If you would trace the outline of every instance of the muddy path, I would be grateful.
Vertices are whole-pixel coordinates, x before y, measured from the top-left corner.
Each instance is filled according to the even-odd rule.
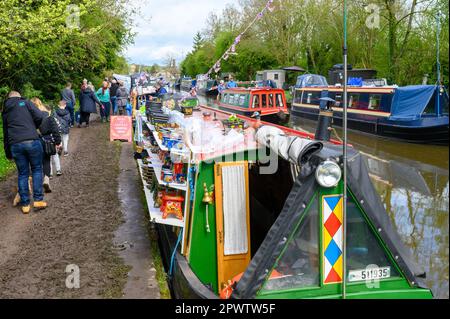
[[[0,298],[90,298],[121,297],[123,288],[127,281],[128,268],[113,247],[114,232],[123,221],[118,194],[119,161],[121,150],[120,143],[109,143],[109,126],[96,121],[91,124],[90,128],[72,129],[70,134],[69,157],[62,159],[63,176],[51,179],[52,193],[45,196],[50,208],[41,212],[32,212],[28,215],[22,215],[18,209],[12,207],[12,190],[16,184],[16,175],[0,183]],[[70,289],[66,288],[66,267],[72,263],[80,268],[80,289]]]

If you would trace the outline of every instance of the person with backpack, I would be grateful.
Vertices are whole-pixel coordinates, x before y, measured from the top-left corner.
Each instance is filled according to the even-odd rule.
[[[62,146],[61,143],[61,136],[59,127],[58,123],[54,116],[51,116],[51,108],[43,104],[39,98],[34,98],[31,100],[43,114],[44,117],[38,129],[41,139],[44,151],[42,161],[44,177],[43,182],[43,188],[46,193],[51,193],[50,182],[49,180],[51,175],[51,156],[56,154]],[[60,176],[62,172],[58,171],[56,175]]]
[[[28,214],[31,208],[30,201],[30,189],[29,185],[30,169],[31,168],[33,195],[34,202],[32,206],[36,209],[44,209],[48,206],[44,200],[42,162],[43,148],[37,130],[43,121],[44,115],[32,102],[21,97],[20,93],[12,90],[8,95],[2,112],[3,128],[3,139],[5,154],[9,160],[14,160],[18,173],[18,189],[23,213]]]
[[[125,109],[126,109],[129,96],[129,95],[123,81],[119,81],[119,88],[117,91],[117,95],[116,93],[118,111],[119,115],[124,115],[125,113]]]

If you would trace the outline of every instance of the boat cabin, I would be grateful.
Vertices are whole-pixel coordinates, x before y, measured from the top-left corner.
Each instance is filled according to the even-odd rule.
[[[281,89],[265,88],[235,88],[231,89],[228,89],[223,92],[219,104],[219,108],[222,110],[246,116],[252,116],[256,111],[263,117],[275,115],[280,113],[289,114],[286,102],[285,92]]]
[[[239,129],[226,130],[224,126],[232,114],[201,106],[200,111],[187,115],[166,108],[161,111],[169,118],[166,125],[139,115],[136,122],[137,142],[143,150],[142,160],[138,160],[149,209],[150,220],[156,223],[164,262],[168,272],[172,294],[176,298],[429,298],[433,295],[423,284],[424,273],[416,267],[409,252],[396,232],[370,179],[362,157],[356,150],[349,148],[348,179],[348,207],[346,219],[343,214],[342,146],[335,142],[316,142],[311,135],[283,127],[237,115],[245,124]],[[344,224],[348,229],[344,247]],[[161,118],[160,111],[154,111],[155,118]],[[162,213],[173,206],[168,215]],[[347,266],[344,271],[344,251]]]

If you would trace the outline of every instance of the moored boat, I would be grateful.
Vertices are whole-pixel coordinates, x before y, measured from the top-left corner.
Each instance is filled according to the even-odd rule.
[[[145,150],[139,163],[151,221],[157,224],[163,259],[167,268],[171,290],[175,298],[342,298],[345,284],[345,298],[431,298],[432,294],[424,285],[422,280],[425,275],[413,262],[410,254],[393,228],[384,207],[371,182],[362,157],[356,150],[349,148],[348,177],[349,192],[346,221],[343,214],[342,147],[337,141],[316,141],[312,135],[238,115],[243,127],[228,130],[225,124],[229,119],[230,113],[202,106],[200,111],[188,115],[170,109],[151,110],[149,118],[137,115],[137,142]],[[162,113],[168,116],[165,123],[158,122]],[[345,242],[343,228],[344,224],[347,228]],[[344,256],[347,268],[343,268]]]
[[[197,93],[204,96],[216,97],[218,94],[218,85],[217,81],[218,80],[197,78],[196,85]]]
[[[285,94],[284,90],[265,87],[257,88],[242,88],[231,88],[224,91],[219,102],[219,109],[241,115],[251,117],[256,111],[266,121],[274,123],[282,122],[288,120],[289,112],[287,106]]]
[[[367,133],[408,142],[448,145],[449,139],[448,94],[443,87],[432,85],[421,85],[401,87],[385,85],[381,86],[348,86],[348,128]],[[333,119],[335,125],[342,126],[342,112],[343,88],[339,86],[329,86],[319,76],[305,75],[299,79],[299,84],[296,89],[291,110],[292,115],[317,120],[320,108],[320,97],[328,97],[335,100],[336,104],[333,108]],[[307,84],[309,78],[312,85]]]

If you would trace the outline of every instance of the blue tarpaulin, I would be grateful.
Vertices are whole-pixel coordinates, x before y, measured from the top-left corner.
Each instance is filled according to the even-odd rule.
[[[416,85],[412,86],[409,86],[397,88],[394,95],[392,103],[391,114],[390,119],[398,120],[415,119],[419,118],[422,114],[430,101],[433,95],[437,91],[437,86],[431,85]]]

